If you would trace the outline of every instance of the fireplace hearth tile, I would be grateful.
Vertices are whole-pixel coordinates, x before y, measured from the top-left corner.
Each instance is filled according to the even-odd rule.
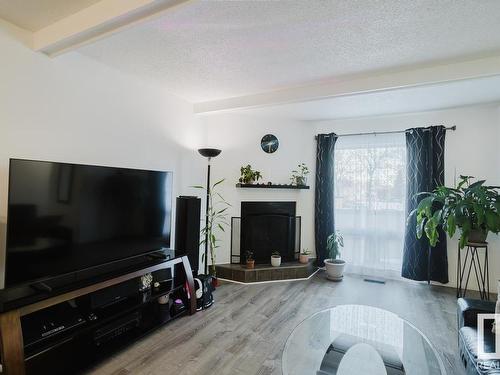
[[[274,267],[270,265],[262,264],[256,265],[254,269],[248,269],[244,266],[239,264],[221,264],[216,266],[217,274],[219,278],[246,283],[281,280],[300,279],[306,279],[315,272],[314,259],[310,259],[308,264],[303,264],[296,261],[282,263],[280,267]]]

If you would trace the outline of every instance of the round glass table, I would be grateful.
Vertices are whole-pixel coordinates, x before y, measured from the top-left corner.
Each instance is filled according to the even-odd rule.
[[[428,339],[415,327],[395,314],[385,310],[373,307],[360,305],[342,305],[318,312],[306,319],[295,328],[287,340],[282,358],[282,370],[284,375],[404,375],[445,375],[446,371],[438,354]]]

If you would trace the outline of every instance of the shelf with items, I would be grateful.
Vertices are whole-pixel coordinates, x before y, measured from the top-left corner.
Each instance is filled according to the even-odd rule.
[[[259,184],[260,183],[249,184],[237,183],[236,186],[238,188],[253,188],[274,189],[292,189],[296,190],[305,189],[310,189],[310,187],[306,185],[302,185],[282,184],[263,183]]]

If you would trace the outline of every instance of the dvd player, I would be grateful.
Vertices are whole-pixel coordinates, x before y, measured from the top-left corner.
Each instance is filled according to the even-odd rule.
[[[30,346],[60,335],[63,333],[85,324],[86,320],[80,312],[68,302],[65,302],[40,311],[23,317],[21,319],[24,343],[26,348]]]

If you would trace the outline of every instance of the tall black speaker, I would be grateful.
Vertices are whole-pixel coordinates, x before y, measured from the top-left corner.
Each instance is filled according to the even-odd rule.
[[[192,196],[179,196],[176,200],[175,244],[175,253],[176,257],[179,256],[187,255],[194,275],[198,274],[199,260],[200,232],[201,198]]]

